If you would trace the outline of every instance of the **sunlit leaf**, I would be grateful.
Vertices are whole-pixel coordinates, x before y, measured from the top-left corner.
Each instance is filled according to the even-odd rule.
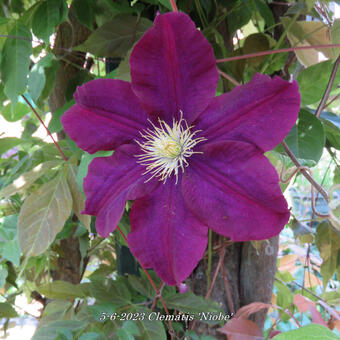
[[[334,333],[324,326],[315,324],[309,324],[309,325],[302,327],[298,329],[279,334],[279,335],[275,336],[275,340],[300,340],[304,339],[313,340],[320,340],[318,339],[327,340],[339,340],[339,337]]]
[[[12,306],[12,305],[6,302],[2,302],[1,304],[0,302],[0,318],[13,318],[17,316],[17,312],[15,310]]]
[[[20,246],[23,253],[28,256],[38,255],[44,252],[53,241],[58,232],[60,232],[71,212],[72,206],[72,197],[66,179],[61,172],[56,178],[51,181],[46,183],[36,192],[30,195],[25,201],[20,211],[18,225],[18,237]]]
[[[309,46],[318,45],[331,44],[330,33],[329,27],[323,23],[319,21],[299,21],[291,24],[288,34],[288,38],[292,46]],[[319,57],[319,52],[323,53],[327,58],[333,58],[334,54],[331,48],[326,49],[325,48],[321,49],[317,49],[299,50],[295,51],[296,54],[301,63],[306,66],[310,66],[316,64],[320,62]],[[285,17],[281,19],[285,27],[288,27],[292,19]]]
[[[26,115],[30,113],[31,111],[28,105],[25,104],[20,102],[16,102],[14,106],[10,103],[3,107],[2,112],[3,117],[9,122],[13,122],[17,121],[21,119]]]
[[[17,192],[22,191],[28,188],[39,178],[43,175],[49,170],[61,164],[61,161],[49,161],[40,164],[28,172],[24,173],[14,181],[14,182],[0,190],[0,198],[5,197],[9,197]]]
[[[323,281],[325,288],[327,283],[333,275],[336,269],[337,265],[337,259],[338,253],[340,249],[340,236],[335,233],[335,232],[326,221],[318,226],[316,236],[316,245],[320,252],[323,262],[321,266],[321,273]]]
[[[58,330],[63,329],[67,329],[71,331],[79,331],[83,329],[87,326],[87,323],[82,321],[74,320],[64,320],[60,321],[55,321],[47,324],[37,329],[33,336],[30,340],[49,340],[54,339],[56,338],[58,334]]]
[[[86,296],[80,285],[75,285],[71,283],[64,281],[57,280],[39,287],[37,289],[39,293],[49,298],[54,299],[68,299],[83,298]]]
[[[322,97],[329,80],[333,67],[333,62],[330,60],[328,60],[309,67],[305,69],[300,72],[297,78],[301,95],[301,100],[303,105],[313,104],[318,102]],[[332,89],[334,90],[336,86],[340,83],[340,72],[337,72]]]
[[[14,137],[6,137],[4,138],[0,138],[0,155],[3,154],[14,147],[18,145],[22,142],[21,139]]]

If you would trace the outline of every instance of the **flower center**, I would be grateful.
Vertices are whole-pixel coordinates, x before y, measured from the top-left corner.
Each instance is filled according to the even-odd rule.
[[[173,120],[172,128],[162,120],[159,119],[159,126],[157,127],[151,122],[153,129],[147,129],[140,135],[146,140],[143,142],[136,141],[141,148],[144,154],[136,155],[139,164],[146,166],[146,172],[142,175],[149,173],[152,175],[146,182],[156,176],[165,183],[168,177],[169,177],[174,173],[176,177],[176,185],[178,181],[178,173],[179,167],[184,173],[184,168],[188,166],[189,164],[187,160],[192,154],[202,152],[193,151],[193,148],[199,143],[207,139],[203,137],[196,137],[196,134],[201,130],[192,131],[193,126],[189,127],[186,121],[181,117],[179,121]]]

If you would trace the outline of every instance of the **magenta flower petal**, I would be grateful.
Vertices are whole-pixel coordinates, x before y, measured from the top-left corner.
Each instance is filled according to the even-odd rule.
[[[235,88],[230,92],[215,98],[204,112],[200,116],[195,124],[196,128],[202,130],[209,143],[224,140],[234,140],[245,141],[256,145],[264,151],[268,151],[280,143],[289,132],[297,119],[300,105],[300,96],[297,82],[290,83],[278,77],[271,78],[264,75],[256,74],[250,83]]]
[[[223,142],[207,144],[201,148],[204,153],[190,159],[190,165],[186,170],[182,179],[182,189],[184,198],[189,208],[202,223],[207,224],[216,232],[229,237],[234,241],[260,240],[269,238],[279,233],[287,222],[289,218],[289,213],[286,202],[281,192],[277,173],[266,157],[261,154],[256,147],[250,144],[241,142]]]
[[[173,118],[178,119],[181,111],[189,124],[205,109],[214,96],[218,80],[218,76],[213,49],[203,35],[195,26],[189,16],[183,13],[167,13],[156,17],[153,28],[149,29],[133,49],[130,60],[132,84],[132,88],[149,114],[155,118],[159,118],[171,123]]]
[[[187,278],[202,257],[206,247],[207,241],[207,227],[196,219],[190,212],[186,206],[181,193],[179,184],[175,186],[173,177],[166,184],[162,184],[149,196],[136,200],[133,205],[130,217],[131,221],[131,231],[128,237],[128,241],[131,251],[146,268],[152,267],[161,278],[169,285],[177,285]]]
[[[147,122],[147,115],[141,107],[137,98],[132,91],[130,83],[118,80],[108,79],[96,79],[85,84],[78,88],[75,94],[76,104],[69,109],[61,118],[64,128],[68,134],[77,144],[81,148],[91,153],[101,150],[112,150],[124,143],[130,142],[139,135],[139,131],[145,129]]]
[[[134,155],[138,152],[138,148],[134,145],[121,145],[112,156],[103,158],[95,158],[91,163],[89,167],[88,174],[84,181],[84,189],[87,199],[84,213],[97,216],[96,223],[96,228],[101,237],[105,237],[113,231],[121,218],[124,211],[126,200],[132,200],[145,195],[154,189],[155,182],[148,182],[147,187],[144,182],[146,178],[141,174],[146,170],[136,162]]]

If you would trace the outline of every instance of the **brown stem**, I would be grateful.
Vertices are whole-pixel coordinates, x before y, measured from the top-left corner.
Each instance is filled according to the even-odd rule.
[[[327,103],[326,102],[325,106],[321,109],[324,110],[331,104],[340,97],[340,93],[337,95]]]
[[[45,129],[47,133],[51,138],[54,144],[58,150],[60,154],[65,161],[67,161],[67,158],[57,142],[51,133],[48,128],[43,121],[40,116],[31,104],[23,94],[22,97],[31,109],[38,119],[42,125]]]
[[[228,304],[229,309],[234,316],[235,312],[235,311],[232,299],[229,282],[227,276],[226,270],[224,264],[222,267],[221,265],[222,272],[225,288]],[[225,251],[224,252],[225,254]],[[224,259],[224,256],[223,257]]]
[[[172,9],[174,12],[178,12],[178,10],[175,0],[170,0],[170,2]]]
[[[328,194],[326,192],[313,178],[305,169],[301,169],[301,172],[306,179],[315,187],[317,191],[319,191],[322,196],[324,197],[327,202],[329,202]],[[301,168],[301,165],[297,159],[289,148],[285,141],[282,141],[282,144],[287,154],[291,159],[295,165],[299,168]]]
[[[320,102],[315,114],[317,118],[319,118],[325,105],[331,91],[336,75],[340,62],[340,55],[339,55],[336,60],[333,67],[329,81],[326,89]]]
[[[269,55],[279,53],[290,52],[299,50],[316,49],[327,48],[340,47],[340,44],[325,44],[323,45],[303,46],[286,48],[274,50],[270,50],[264,51],[238,56],[230,57],[222,59],[218,59],[217,58],[216,63],[220,63],[237,60],[252,58],[265,55]]]
[[[233,78],[224,72],[219,69],[218,68],[218,73],[228,80],[235,85],[238,86],[241,84],[238,82]]]

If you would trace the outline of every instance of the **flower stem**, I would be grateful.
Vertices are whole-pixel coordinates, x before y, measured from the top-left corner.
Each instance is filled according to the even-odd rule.
[[[320,116],[328,98],[332,88],[337,72],[340,62],[340,53],[334,64],[331,74],[327,87],[320,102],[315,114],[317,118],[320,118]]]
[[[23,94],[22,97],[27,104],[31,109],[38,119],[42,125],[45,129],[47,133],[51,138],[53,142],[58,150],[64,161],[67,161],[67,158],[57,142],[54,138],[53,136],[46,125],[44,123],[42,119],[34,108],[28,100]]]
[[[167,315],[169,315],[169,312],[164,300],[159,289],[157,287],[155,283],[145,268],[140,261],[136,258],[142,269],[147,277],[149,281],[156,293],[156,298],[159,298],[164,309]],[[174,332],[172,327],[172,323],[169,317],[169,332],[172,340],[173,338],[173,336]],[[119,227],[118,225],[117,228],[121,235],[127,243],[127,238],[126,236]]]
[[[313,178],[306,170],[302,169],[301,170],[301,172],[304,176],[316,189],[322,195],[326,201],[327,202],[329,202],[329,198],[327,193]],[[301,165],[295,156],[289,148],[285,141],[282,141],[281,143],[287,154],[291,159],[295,165],[296,166],[299,168],[301,168]]]
[[[241,84],[238,82],[229,75],[222,71],[223,70],[218,69],[218,73],[226,79],[236,86],[238,86]]]
[[[174,12],[178,12],[178,10],[175,0],[170,0],[170,2],[172,9]]]
[[[216,63],[220,63],[232,61],[245,59],[252,58],[260,56],[273,54],[278,53],[290,52],[299,50],[318,49],[340,47],[340,44],[322,44],[324,45],[303,46],[286,48],[274,50],[261,51],[259,52],[238,56],[230,57],[222,59],[218,59],[217,58]]]
[[[206,275],[207,275],[207,287],[210,287],[210,283],[211,279],[210,280],[211,272],[212,254],[212,231],[209,227],[208,234],[208,259]]]

